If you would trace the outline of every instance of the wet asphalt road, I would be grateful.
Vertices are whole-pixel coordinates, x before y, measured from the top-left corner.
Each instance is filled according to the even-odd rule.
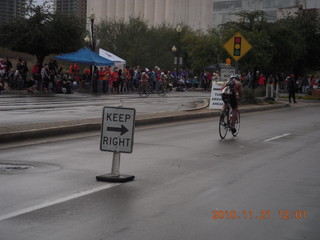
[[[121,106],[128,108],[135,108],[138,114],[164,112],[181,110],[192,107],[194,102],[201,101],[210,97],[210,92],[199,91],[195,92],[171,92],[164,96],[159,96],[156,94],[152,94],[147,98],[140,98],[137,93],[117,95],[106,95],[94,96],[87,94],[61,94],[41,96],[31,95],[20,96],[14,95],[0,95],[0,127],[24,124],[41,123],[75,120],[93,118],[100,118],[102,115],[102,110],[104,106],[115,107]]]
[[[9,240],[98,239],[224,239],[298,240],[302,239],[317,240],[320,235],[320,182],[319,105],[302,108],[289,108],[265,112],[242,114],[241,119],[241,129],[238,138],[227,137],[224,141],[219,140],[217,118],[189,122],[140,128],[136,130],[133,154],[121,154],[121,173],[136,175],[136,179],[130,183],[118,184],[95,182],[95,176],[110,172],[112,153],[99,152],[99,133],[89,137],[12,148],[0,151],[0,161],[29,164],[32,168],[23,171],[0,173],[0,240]]]

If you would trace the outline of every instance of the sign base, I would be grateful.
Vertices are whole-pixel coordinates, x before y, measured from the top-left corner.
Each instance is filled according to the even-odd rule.
[[[130,181],[134,180],[135,176],[128,175],[124,175],[114,176],[114,175],[110,173],[111,174],[99,175],[101,176],[96,176],[96,180],[99,181],[112,182],[117,183],[121,183]]]

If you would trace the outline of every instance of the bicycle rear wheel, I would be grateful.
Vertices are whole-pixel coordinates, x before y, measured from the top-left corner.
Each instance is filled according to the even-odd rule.
[[[228,121],[227,123],[228,118],[228,114],[225,113],[227,112],[223,112],[220,114],[219,123],[219,134],[222,140],[223,139],[226,137],[228,129]]]
[[[144,93],[142,92],[144,92],[144,88],[141,86],[139,86],[138,91],[139,96],[142,97],[143,97]]]
[[[234,126],[237,131],[234,133],[231,134],[235,137],[238,135],[240,128],[240,113],[238,109],[237,111],[237,116],[235,124],[235,126]]]

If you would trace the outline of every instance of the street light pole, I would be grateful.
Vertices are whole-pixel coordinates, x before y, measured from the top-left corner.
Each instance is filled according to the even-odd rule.
[[[178,75],[177,77],[178,73],[178,55],[176,58],[176,63],[174,62],[176,65],[175,79],[177,83],[177,79]],[[177,49],[175,45],[173,45],[172,50],[173,54],[176,55],[177,53]]]
[[[177,33],[178,33],[177,48],[177,62],[176,71],[177,81],[178,79],[179,67],[180,49],[180,35],[182,31],[182,29],[180,25],[178,25],[176,29]]]
[[[96,52],[95,51],[95,46],[94,31],[94,25],[95,15],[93,11],[93,9],[92,9],[90,14],[90,18],[89,16],[91,23],[91,35],[92,47],[92,51]]]
[[[95,15],[92,8],[89,18],[91,23],[91,49],[94,53],[95,51],[95,47],[94,30],[94,25]],[[91,76],[90,89],[90,93],[93,93],[93,87],[94,73],[94,69],[95,71],[93,64],[91,67]],[[88,43],[90,42],[90,38],[87,34],[84,40],[87,44]]]
[[[179,55],[180,47],[180,35],[182,31],[182,29],[180,25],[178,25],[176,29],[176,30],[178,34],[177,47],[174,45],[173,44],[172,51],[174,53],[176,53],[176,61],[177,59],[176,64],[176,82],[178,82],[178,78],[179,62],[179,57],[180,53]]]

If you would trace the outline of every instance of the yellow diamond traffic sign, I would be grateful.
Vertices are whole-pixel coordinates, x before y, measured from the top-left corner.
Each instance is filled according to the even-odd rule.
[[[225,46],[223,46],[229,54],[235,61],[239,61],[239,59],[243,57],[252,47],[250,43],[238,32],[223,45]]]

